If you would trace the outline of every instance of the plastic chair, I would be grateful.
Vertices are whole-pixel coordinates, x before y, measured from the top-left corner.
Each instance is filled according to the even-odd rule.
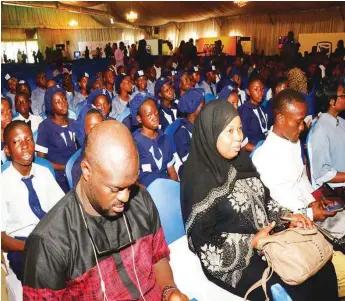
[[[130,115],[130,109],[127,107],[122,113],[117,116],[116,120],[120,122],[124,122],[123,121],[126,117]]]
[[[72,169],[75,162],[78,158],[82,152],[82,149],[78,149],[70,158],[67,163],[65,169],[67,180],[70,188],[71,190],[74,186],[72,174]]]
[[[260,140],[256,145],[252,152],[250,153],[249,157],[252,159],[253,156],[255,151],[256,151],[256,149],[260,147],[264,142],[266,140]]]
[[[211,93],[206,93],[205,96],[205,102],[207,103],[211,101],[216,99],[218,97],[216,96]]]
[[[34,158],[33,162],[37,164],[45,167],[49,169],[49,170],[55,178],[55,171],[51,163],[46,159],[38,157],[34,157]],[[1,172],[3,172],[10,166],[12,161],[10,159],[3,164],[1,166]]]
[[[34,133],[33,131],[33,138],[36,145],[38,135],[38,131],[37,129]]]
[[[181,118],[177,118],[174,122],[169,125],[165,130],[165,133],[170,139],[172,147],[172,150],[175,154],[176,150],[176,144],[174,138],[175,132],[181,127],[181,123],[183,119]]]
[[[77,120],[77,117],[76,112],[75,114],[72,110],[68,109],[68,118],[72,119]]]
[[[77,104],[76,109],[76,114],[77,118],[78,118],[81,111],[85,104],[86,106],[87,104],[86,100],[83,101]]]
[[[162,226],[166,240],[169,245],[170,252],[170,263],[173,273],[175,282],[179,289],[192,300],[205,301],[213,300],[222,301],[240,301],[242,299],[221,288],[208,280],[204,274],[198,257],[189,250],[187,239],[185,233],[180,205],[180,183],[166,179],[157,179],[149,185],[147,189],[151,196],[158,210]]]

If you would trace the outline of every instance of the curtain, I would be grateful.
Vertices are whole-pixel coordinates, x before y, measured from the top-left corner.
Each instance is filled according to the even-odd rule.
[[[189,38],[197,39],[202,37],[233,36],[237,35],[242,36],[251,36],[254,44],[254,49],[264,50],[266,55],[278,54],[278,40],[279,36],[286,36],[291,29],[297,39],[299,34],[304,33],[336,33],[345,31],[345,23],[340,14],[339,8],[332,8],[332,9],[292,13],[284,14],[248,16],[223,18],[206,20],[206,21],[183,23],[172,23],[160,27],[160,38],[172,40],[175,47],[178,46],[181,40],[188,41]]]
[[[3,42],[10,41],[25,41],[26,37],[26,34],[24,29],[14,29],[2,28],[1,31],[1,41],[5,41]]]

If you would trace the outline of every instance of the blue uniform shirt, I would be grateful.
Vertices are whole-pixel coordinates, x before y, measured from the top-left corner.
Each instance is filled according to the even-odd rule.
[[[75,186],[78,182],[80,178],[82,173],[81,170],[81,162],[83,158],[82,152],[74,163],[72,169],[72,177],[73,185]]]
[[[174,158],[169,137],[160,130],[158,130],[158,135],[155,139],[151,139],[141,134],[141,128],[133,133],[133,137],[137,145],[139,154],[140,161],[139,176],[139,182],[147,187],[151,182],[158,178],[163,178],[168,179],[167,169],[173,165],[175,161]]]
[[[163,131],[165,131],[169,124],[176,120],[178,111],[177,105],[174,101],[172,104],[172,107],[170,108],[167,107],[162,104],[160,104],[159,111],[160,123],[162,132]]]
[[[34,115],[40,115],[43,113],[45,113],[45,107],[44,98],[46,90],[47,89],[41,89],[40,87],[36,87],[32,92],[31,99],[31,108]]]
[[[74,153],[77,150],[75,141],[76,141],[75,135],[76,121],[69,119],[69,126],[63,127],[55,123],[51,118],[47,118],[40,124],[38,130],[38,134],[36,146],[36,150],[46,154],[46,159],[55,163],[60,164],[66,164],[69,159]],[[56,179],[61,188],[68,193],[69,189],[66,176],[64,171],[59,171],[55,170],[56,175]]]
[[[268,115],[265,108],[261,108],[260,106],[256,106],[252,104],[247,100],[243,105],[238,108],[242,123],[243,135],[248,138],[249,143],[256,145],[259,141],[266,139],[266,136],[270,127],[268,120]]]
[[[192,135],[193,125],[188,119],[184,118],[181,122],[181,127],[175,132],[174,139],[176,146],[176,151],[178,155],[182,162],[183,164],[187,159],[189,154],[191,142]]]

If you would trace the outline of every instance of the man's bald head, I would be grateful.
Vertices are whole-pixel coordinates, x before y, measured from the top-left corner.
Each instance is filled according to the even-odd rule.
[[[138,178],[139,164],[139,158],[136,145],[129,131],[123,124],[116,121],[103,121],[94,126],[87,137],[84,153],[84,157],[81,164],[82,175],[80,181],[80,186],[93,208],[100,214],[104,216],[114,216],[120,213],[124,210],[124,204],[129,201],[131,188],[136,182]]]
[[[101,167],[102,168],[110,168],[113,164],[117,165],[136,164],[138,159],[138,154],[136,145],[129,130],[121,123],[113,120],[109,120],[97,124],[91,131],[87,137],[84,156],[93,168]]]

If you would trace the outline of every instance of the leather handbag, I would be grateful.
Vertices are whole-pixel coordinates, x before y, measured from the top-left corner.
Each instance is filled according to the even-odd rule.
[[[266,259],[268,266],[264,272],[263,277],[248,290],[244,298],[245,301],[252,290],[262,286],[267,300],[269,300],[266,290],[266,283],[275,271],[284,282],[290,285],[299,285],[315,274],[331,259],[333,252],[332,246],[316,228],[310,229],[294,228],[290,228],[283,231],[259,240],[257,249],[262,252]]]

